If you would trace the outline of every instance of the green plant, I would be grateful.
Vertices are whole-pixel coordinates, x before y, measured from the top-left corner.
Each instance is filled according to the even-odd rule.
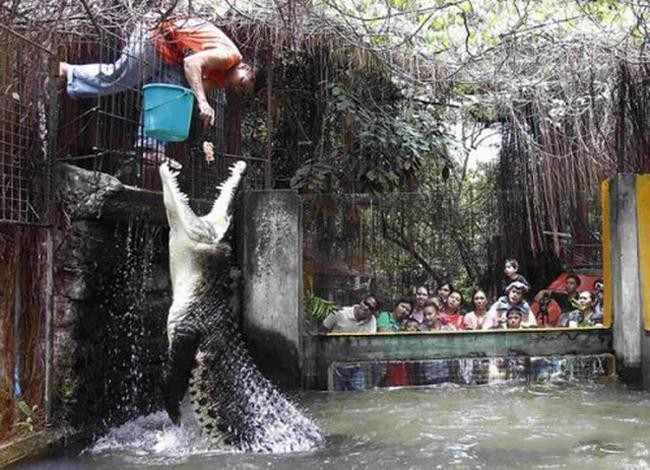
[[[18,409],[21,415],[21,420],[14,423],[14,427],[18,428],[21,432],[25,433],[34,431],[34,426],[38,419],[37,413],[39,409],[37,405],[30,406],[28,403],[22,400],[17,403]]]
[[[311,292],[307,292],[305,299],[305,310],[306,314],[321,322],[328,315],[339,308],[335,302],[324,299],[315,295]]]

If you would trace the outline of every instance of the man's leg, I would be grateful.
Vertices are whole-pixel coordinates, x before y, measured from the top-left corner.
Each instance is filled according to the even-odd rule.
[[[108,95],[134,88],[149,79],[154,72],[156,57],[155,49],[150,37],[149,31],[143,25],[138,25],[130,36],[126,45],[117,61],[111,64],[96,63],[92,64],[76,65],[61,63],[59,73],[66,76],[67,83],[67,93],[74,98],[84,98]]]

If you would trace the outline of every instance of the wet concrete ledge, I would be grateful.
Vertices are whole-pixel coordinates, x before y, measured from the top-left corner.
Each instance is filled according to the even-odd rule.
[[[27,463],[49,457],[77,454],[92,441],[95,431],[90,429],[80,430],[75,430],[68,428],[48,428],[0,445],[0,469],[20,463]]]
[[[127,220],[132,217],[157,225],[167,225],[166,213],[164,208],[162,192],[147,190],[123,184],[114,176],[104,173],[87,170],[68,164],[58,164],[57,169],[57,189],[65,205],[65,211],[70,219],[88,219]],[[201,215],[211,209],[210,201],[193,199],[189,202],[193,209]]]
[[[370,335],[354,334],[305,335],[305,367],[303,371],[303,382],[306,388],[324,390],[328,388],[328,371],[332,364],[338,362],[391,361],[412,361],[432,359],[513,356],[592,355],[613,352],[611,329],[599,328],[579,329],[549,329],[508,331],[504,330],[494,330],[482,332],[454,332],[379,334]]]

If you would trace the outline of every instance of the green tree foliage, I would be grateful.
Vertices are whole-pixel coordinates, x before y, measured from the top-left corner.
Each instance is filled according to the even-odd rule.
[[[356,50],[351,48],[335,51],[323,51],[316,57],[305,52],[286,51],[274,67],[274,140],[276,148],[273,171],[275,180],[288,182],[290,187],[307,192],[361,192],[378,193],[404,190],[418,178],[418,171],[425,159],[445,158],[445,135],[438,112],[429,106],[409,99],[402,88],[391,79],[391,71],[384,64],[369,56],[355,63]],[[261,128],[265,125],[261,115],[264,106],[252,109],[247,118],[245,133],[256,138],[248,138],[246,146],[254,154],[263,155],[266,137]],[[321,79],[325,69],[325,79]]]

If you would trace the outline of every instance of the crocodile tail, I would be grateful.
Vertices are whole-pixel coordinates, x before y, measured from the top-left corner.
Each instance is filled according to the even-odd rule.
[[[210,372],[206,359],[205,353],[199,352],[196,358],[196,365],[192,372],[189,384],[189,391],[190,403],[197,421],[203,433],[206,434],[214,445],[219,446],[228,443],[224,432],[224,428],[220,416],[219,404],[217,401],[208,399],[205,388],[205,384],[209,380]]]

